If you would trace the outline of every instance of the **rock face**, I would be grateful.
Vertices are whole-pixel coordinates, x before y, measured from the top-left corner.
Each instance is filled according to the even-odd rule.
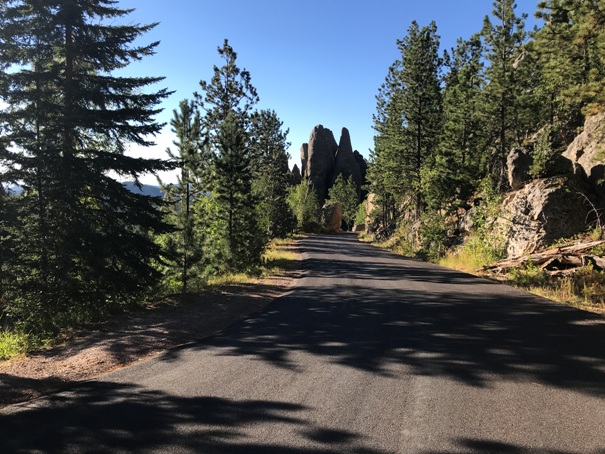
[[[342,223],[342,218],[343,208],[341,202],[332,202],[325,204],[322,208],[322,214],[324,229],[329,232],[336,233],[340,231]]]
[[[361,194],[361,187],[363,184],[363,180],[361,170],[353,151],[349,132],[346,128],[342,128],[341,136],[339,142],[334,164],[329,181],[328,187],[334,186],[333,185],[340,174],[347,178],[351,176],[357,187],[358,191],[358,199]]]
[[[505,238],[508,257],[518,257],[535,251],[552,243],[557,239],[572,236],[582,231],[585,227],[590,208],[580,193],[586,193],[586,188],[578,177],[572,175],[567,175],[533,180],[526,183],[522,189],[509,193],[502,203],[498,226]]]
[[[341,173],[346,177],[352,176],[357,186],[359,199],[362,200],[362,192],[361,188],[365,183],[365,178],[367,167],[365,160],[359,152],[353,152],[349,131],[343,127],[339,143],[337,144],[331,131],[320,124],[313,128],[308,144],[303,144],[301,148],[302,177],[307,178],[311,181],[317,193],[318,199],[322,202],[327,198],[329,189]]]
[[[514,190],[520,189],[529,180],[529,170],[532,163],[532,159],[528,151],[523,148],[515,148],[508,154],[507,161],[508,179],[510,187]]]
[[[563,156],[571,160],[575,173],[581,177],[586,176],[591,186],[594,193],[603,201],[600,205],[605,205],[605,185],[603,181],[605,177],[605,112],[599,114],[586,119],[583,132],[569,145]]]
[[[290,185],[295,186],[301,183],[302,179],[301,173],[300,170],[296,164],[295,163],[290,174]]]
[[[312,132],[308,144],[303,144],[301,151],[301,159],[303,166],[303,171],[302,176],[310,179],[317,192],[318,199],[323,200],[327,197],[328,187],[328,180],[332,171],[338,146],[331,131],[321,125],[317,125]]]

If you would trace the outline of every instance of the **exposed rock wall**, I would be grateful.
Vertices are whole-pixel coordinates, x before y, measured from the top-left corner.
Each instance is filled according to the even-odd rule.
[[[327,198],[329,189],[337,179],[338,175],[342,174],[347,178],[351,175],[357,187],[359,200],[363,196],[361,188],[365,183],[365,178],[367,170],[367,165],[362,155],[358,152],[353,150],[349,132],[345,127],[342,130],[339,142],[337,145],[332,131],[320,125],[313,127],[308,143],[302,144],[301,151],[302,177],[307,178],[311,181],[321,202]]]
[[[605,112],[586,119],[584,129],[562,154],[556,154],[546,165],[542,174],[543,178],[531,179],[529,172],[532,162],[532,153],[524,149],[513,149],[509,155],[507,163],[509,183],[513,190],[504,199],[501,207],[500,216],[497,222],[499,231],[505,238],[508,257],[516,257],[534,252],[541,248],[549,245],[558,239],[573,236],[586,230],[595,219],[596,213],[593,207],[605,208]]]
[[[601,206],[605,206],[605,112],[604,112],[586,119],[583,132],[577,136],[562,155],[572,162],[574,171],[578,176],[587,178],[591,186],[593,191],[601,201]]]
[[[499,230],[504,237],[508,257],[517,257],[534,252],[539,249],[549,245],[558,239],[572,236],[583,230],[586,226],[586,221],[589,214],[589,206],[581,194],[586,192],[586,187],[575,175],[569,175],[531,180],[520,189],[509,193],[502,202],[500,215],[497,222]]]

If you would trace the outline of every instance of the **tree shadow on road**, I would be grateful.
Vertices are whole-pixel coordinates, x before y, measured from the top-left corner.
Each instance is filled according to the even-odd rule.
[[[347,431],[317,426],[305,419],[305,415],[310,409],[301,405],[282,402],[249,400],[239,401],[215,397],[179,397],[130,385],[107,382],[91,382],[78,385],[68,392],[52,395],[41,401],[22,406],[0,417],[0,453],[29,452],[155,452],[246,453],[333,453],[346,452],[370,454],[379,454],[383,452],[365,447],[363,437]],[[298,445],[286,445],[287,436],[278,441],[271,436],[275,432],[297,435]],[[264,429],[258,433],[254,430],[259,427]]]
[[[497,378],[531,380],[592,395],[605,396],[605,318],[556,304],[480,278],[384,253],[387,261],[360,256],[351,244],[350,261],[309,259],[305,261],[305,277],[290,295],[283,298],[263,312],[213,338],[196,348],[216,347],[223,355],[251,355],[280,367],[297,368],[289,353],[303,351],[342,365],[387,375],[392,373],[393,365],[405,365],[418,375],[445,376],[472,386],[487,387]],[[396,285],[399,280],[410,281],[422,290]]]

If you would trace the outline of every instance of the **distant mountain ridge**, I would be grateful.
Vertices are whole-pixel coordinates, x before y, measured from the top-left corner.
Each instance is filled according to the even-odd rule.
[[[126,188],[132,192],[142,194],[148,196],[159,197],[163,197],[164,193],[159,185],[142,184],[140,188],[136,185],[134,181],[128,181],[123,183]],[[12,184],[4,187],[8,194],[19,196],[22,193],[23,189],[20,185],[16,185]]]

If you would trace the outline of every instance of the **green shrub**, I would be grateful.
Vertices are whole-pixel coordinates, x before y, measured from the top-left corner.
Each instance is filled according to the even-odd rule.
[[[0,360],[6,360],[19,355],[28,351],[30,347],[30,340],[27,335],[12,331],[4,330],[0,332]]]

